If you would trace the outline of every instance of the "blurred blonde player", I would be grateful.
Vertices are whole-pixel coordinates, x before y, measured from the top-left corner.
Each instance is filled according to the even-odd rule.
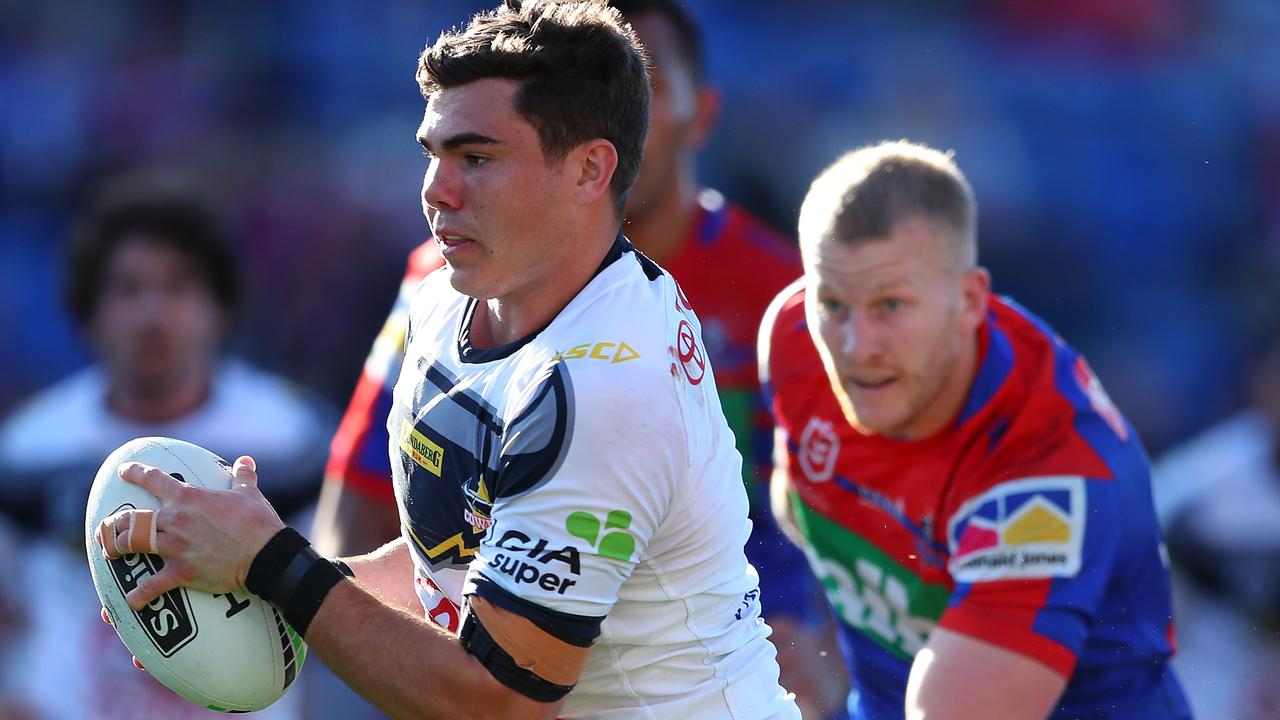
[[[1173,633],[1169,578],[1153,504],[1147,461],[1139,440],[1081,357],[1039,319],[1006,298],[990,295],[990,275],[977,264],[976,209],[970,186],[949,156],[924,146],[901,142],[864,147],[841,158],[815,180],[802,206],[799,229],[806,276],[778,296],[761,331],[762,361],[777,423],[776,512],[792,514],[797,534],[837,613],[854,683],[849,710],[855,720],[914,718],[1098,718],[1167,720],[1190,717],[1178,680],[1169,668]]]

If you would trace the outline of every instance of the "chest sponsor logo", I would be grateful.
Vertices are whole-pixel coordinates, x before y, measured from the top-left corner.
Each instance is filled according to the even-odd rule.
[[[499,550],[488,563],[488,567],[513,579],[517,585],[529,584],[551,593],[562,595],[571,587],[577,584],[577,580],[570,579],[581,575],[581,561],[579,549],[571,545],[557,546],[545,539],[532,537],[517,530],[506,530],[495,544]]]
[[[884,646],[906,657],[912,657],[923,648],[935,623],[934,619],[911,615],[909,589],[902,580],[867,558],[859,558],[849,568],[834,559],[822,557],[807,547],[806,553],[817,577],[825,589],[832,607],[841,620],[852,627],[870,635]]]
[[[1084,479],[1077,475],[1030,478],[1006,482],[965,503],[948,523],[948,542],[951,553],[948,569],[955,581],[967,583],[996,580],[1071,577],[1080,571],[1086,516]]]
[[[581,359],[604,360],[612,364],[616,364],[640,358],[640,354],[624,341],[615,342],[584,343],[573,347],[566,351],[557,354],[552,360],[570,360]]]
[[[841,447],[840,441],[833,422],[812,416],[800,435],[798,459],[801,469],[808,480],[813,483],[820,483],[828,481],[832,478],[835,466]]]
[[[676,345],[674,351],[678,366],[690,383],[696,385],[701,383],[706,373],[706,356],[699,343],[697,334],[691,324],[682,318],[677,329]]]
[[[428,438],[415,428],[412,423],[406,422],[401,432],[400,449],[419,466],[438,477],[442,475],[443,455],[443,448]]]

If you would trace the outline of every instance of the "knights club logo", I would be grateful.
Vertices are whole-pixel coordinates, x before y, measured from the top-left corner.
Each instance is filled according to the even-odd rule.
[[[829,481],[833,477],[835,464],[841,448],[840,441],[833,422],[816,417],[812,417],[802,432],[799,441],[799,450],[798,457],[800,466],[809,482],[818,483]]]

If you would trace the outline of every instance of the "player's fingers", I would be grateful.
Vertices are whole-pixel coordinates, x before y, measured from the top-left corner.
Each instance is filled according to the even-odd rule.
[[[258,484],[258,478],[256,470],[256,462],[251,456],[246,455],[238,457],[233,466],[234,487],[238,490],[242,490],[252,488],[256,489]]]
[[[131,516],[129,511],[122,511],[103,519],[95,532],[95,538],[103,550],[104,556],[108,559],[114,559],[126,553],[118,547],[117,540],[121,532],[127,532]]]
[[[140,610],[148,604],[165,593],[177,587],[181,584],[176,561],[166,564],[159,572],[144,579],[131,591],[126,594],[125,599],[130,608],[136,611]]]
[[[136,553],[157,554],[159,550],[157,539],[158,528],[156,511],[148,509],[128,510],[119,515],[128,517],[125,525],[122,529],[119,524],[115,525],[115,535],[113,543],[117,552],[121,554],[132,554]]]
[[[135,462],[121,464],[118,472],[121,478],[146,490],[162,502],[167,502],[174,492],[183,484],[172,476],[157,468]]]

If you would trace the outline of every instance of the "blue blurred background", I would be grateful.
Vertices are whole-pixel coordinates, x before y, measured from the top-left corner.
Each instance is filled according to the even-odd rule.
[[[1277,324],[1276,270],[1280,257],[1280,4],[1271,0],[1132,0],[900,2],[692,0],[707,32],[711,75],[725,93],[724,117],[701,162],[704,179],[790,233],[809,178],[846,148],[902,136],[953,150],[979,196],[983,262],[994,270],[997,291],[1011,294],[1048,320],[1081,349],[1155,452],[1224,415],[1240,401],[1240,375],[1256,336]],[[426,237],[417,194],[424,165],[412,138],[423,105],[413,78],[416,55],[431,38],[489,2],[362,3],[319,0],[248,3],[58,1],[40,4],[4,0],[0,15],[0,412],[89,360],[59,302],[61,253],[70,224],[96,182],[119,171],[160,166],[196,175],[229,215],[244,254],[251,293],[236,350],[343,403],[365,352],[391,301],[407,250]]]
[[[700,162],[704,180],[790,234],[809,179],[846,149],[883,139],[906,138],[953,150],[979,197],[981,260],[994,272],[995,286],[1041,315],[1082,351],[1156,456],[1242,407],[1247,371],[1264,339],[1280,336],[1280,0],[966,0],[928,2],[924,0],[688,0],[707,33],[710,76],[725,92],[722,119]],[[178,0],[0,0],[0,418],[28,396],[90,362],[88,353],[60,302],[62,256],[71,225],[99,182],[121,172],[162,169],[193,176],[229,219],[245,262],[248,296],[234,352],[345,405],[366,352],[395,295],[408,251],[427,237],[418,195],[425,162],[413,137],[423,107],[413,75],[418,52],[438,34],[495,0],[202,2]],[[1183,630],[1218,627],[1201,615],[1181,617]],[[1201,650],[1205,671],[1218,660]]]

